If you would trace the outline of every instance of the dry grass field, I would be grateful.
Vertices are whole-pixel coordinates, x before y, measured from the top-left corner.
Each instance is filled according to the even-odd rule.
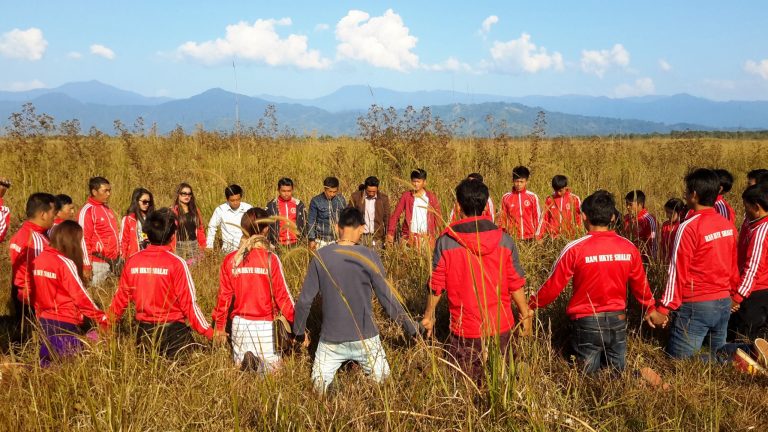
[[[375,430],[603,430],[768,431],[768,378],[745,376],[726,366],[711,366],[692,361],[672,362],[660,352],[666,335],[641,326],[636,313],[630,321],[627,374],[585,377],[560,354],[568,323],[563,311],[568,298],[567,291],[553,306],[538,313],[535,336],[515,341],[514,356],[507,364],[495,360],[490,367],[487,388],[479,389],[442,360],[439,341],[447,335],[447,311],[443,303],[438,315],[438,340],[407,345],[396,327],[380,315],[379,321],[393,376],[380,387],[368,381],[354,368],[339,374],[339,390],[333,397],[319,398],[312,392],[310,380],[311,351],[288,358],[279,374],[266,377],[240,372],[232,366],[227,348],[206,348],[176,363],[137,352],[131,325],[125,321],[112,338],[98,343],[86,354],[46,370],[36,366],[37,341],[9,350],[6,335],[2,336],[3,361],[28,364],[2,372],[0,430],[205,430],[301,430],[352,431]],[[682,178],[688,169],[700,166],[728,168],[738,178],[734,191],[727,197],[741,216],[740,196],[747,170],[768,165],[768,141],[703,138],[611,138],[486,140],[462,138],[443,143],[392,145],[384,149],[356,139],[284,138],[263,139],[226,137],[199,131],[191,135],[109,137],[97,135],[26,140],[1,139],[0,173],[15,180],[5,200],[12,209],[12,231],[18,227],[26,195],[38,191],[70,194],[79,205],[87,198],[87,178],[103,174],[113,183],[112,209],[124,213],[133,187],[143,186],[153,191],[158,205],[170,205],[175,185],[184,180],[192,184],[206,218],[223,199],[223,186],[234,181],[244,186],[246,202],[262,206],[274,196],[278,177],[291,176],[297,184],[295,195],[307,202],[322,189],[322,178],[333,174],[341,179],[341,190],[347,197],[368,174],[382,179],[382,190],[395,199],[407,186],[408,173],[416,166],[428,170],[428,187],[437,192],[446,215],[452,204],[452,187],[470,171],[483,173],[496,201],[511,188],[511,167],[526,163],[533,173],[529,189],[545,198],[553,174],[566,174],[575,193],[583,197],[599,188],[609,189],[620,199],[632,188],[647,192],[650,210],[663,221],[663,202],[682,193]],[[397,246],[382,253],[390,277],[412,315],[423,313],[430,257]],[[542,244],[521,244],[521,258],[528,277],[527,290],[534,290],[542,283],[565,241],[546,241]],[[208,314],[214,307],[221,257],[213,253],[192,270],[202,310]],[[297,295],[311,253],[300,248],[282,257],[293,294]],[[643,385],[631,370],[651,365],[672,385],[667,393]],[[665,269],[656,262],[648,272],[657,297],[665,280]],[[102,305],[108,304],[116,284],[112,279],[94,293]],[[0,259],[0,286],[10,286],[8,257],[5,251]],[[317,330],[320,318],[314,311],[309,328]]]

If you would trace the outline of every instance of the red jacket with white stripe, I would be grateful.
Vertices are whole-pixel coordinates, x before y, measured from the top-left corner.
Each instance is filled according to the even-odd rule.
[[[563,234],[572,238],[580,230],[581,224],[581,201],[579,197],[568,190],[561,196],[554,194],[547,197],[545,203],[542,224],[539,237],[546,235],[556,238]]]
[[[130,214],[122,218],[120,232],[120,255],[126,259],[141,250],[146,238],[135,214]]]
[[[8,231],[10,223],[10,209],[4,205],[3,198],[0,198],[0,242],[4,241]]]
[[[659,311],[666,314],[671,310],[677,310],[682,303],[718,300],[729,297],[737,288],[740,280],[737,263],[736,230],[734,225],[722,217],[712,208],[706,208],[692,213],[690,217],[680,225],[675,236],[669,268],[666,289],[660,301]]]
[[[220,285],[217,304],[212,314],[215,328],[223,331],[226,325],[228,312],[230,318],[237,316],[248,320],[265,321],[272,321],[277,315],[278,309],[291,324],[294,320],[294,302],[288,290],[281,262],[277,255],[261,248],[256,248],[251,250],[239,265],[235,266],[235,257],[238,252],[232,252],[226,256],[220,270]]]
[[[750,222],[747,234],[747,241],[740,243],[738,253],[738,266],[741,279],[736,294],[732,297],[736,302],[740,302],[749,296],[752,292],[757,291],[768,290],[768,216],[763,218]]]
[[[714,206],[716,212],[733,224],[735,224],[736,217],[735,212],[728,202],[724,200],[723,195],[718,195],[717,199]]]
[[[565,311],[571,320],[605,312],[617,312],[626,310],[627,282],[631,291],[646,312],[653,310],[655,302],[647,279],[640,253],[633,243],[612,231],[592,231],[585,236],[570,243],[563,249],[548,278],[535,295],[530,298],[529,304],[532,309],[545,307],[557,298],[573,277],[573,293]]]
[[[634,217],[630,214],[625,215],[624,222],[624,231],[641,252],[645,256],[655,259],[658,255],[657,219],[644,208]]]
[[[45,235],[46,229],[35,224],[29,221],[25,221],[17,233],[11,238],[9,248],[12,273],[12,284],[18,287],[17,299],[25,304],[31,304],[29,288],[31,284],[33,264],[33,260],[38,256],[49,243],[48,239]]]
[[[210,339],[213,331],[197,304],[195,286],[186,263],[183,259],[173,254],[169,246],[150,246],[128,258],[125,264],[117,291],[110,306],[110,313],[117,321],[122,315],[130,302],[134,303],[136,312],[135,319],[141,322],[161,324],[188,320],[191,327],[197,332]]]
[[[91,196],[85,205],[81,208],[78,221],[83,229],[83,233],[84,255],[88,255],[84,266],[89,267],[91,262],[105,262],[102,258],[97,257],[96,254],[112,260],[118,259],[120,252],[119,231],[116,217],[113,211],[105,204],[97,201]]]
[[[427,235],[435,237],[438,233],[438,226],[441,216],[441,209],[436,195],[432,192],[425,189],[424,192],[428,201],[428,205],[421,199],[417,199],[414,195],[412,191],[407,191],[402,194],[395,209],[392,213],[388,224],[387,235],[395,235],[400,217],[404,212],[404,218],[401,229],[401,234],[404,239],[408,239],[410,236],[411,223],[413,215],[414,207],[428,207],[427,214]]]
[[[541,225],[541,215],[538,196],[534,193],[527,190],[519,191],[512,190],[504,195],[501,202],[501,211],[499,217],[499,226],[506,232],[516,238],[523,239],[533,239],[537,237],[540,231]]]
[[[85,316],[89,318],[100,325],[107,325],[107,318],[105,313],[99,309],[90,296],[78,274],[75,263],[52,247],[46,246],[43,251],[34,261],[32,300],[37,318],[49,319],[79,325],[83,324]]]
[[[663,263],[668,263],[671,258],[671,251],[673,246],[674,240],[674,236],[681,222],[678,222],[665,221],[662,226],[661,235],[660,252]]]
[[[433,294],[438,296],[446,291],[450,316],[450,331],[459,337],[476,338],[508,332],[514,325],[514,318],[511,305],[513,292],[523,288],[525,282],[524,273],[521,267],[516,246],[511,237],[503,232],[488,217],[468,217],[450,225],[437,240],[434,251],[432,270],[429,286]]]

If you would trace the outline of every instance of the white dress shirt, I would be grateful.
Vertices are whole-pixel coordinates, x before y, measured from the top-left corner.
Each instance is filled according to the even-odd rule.
[[[206,248],[211,249],[214,245],[214,241],[217,229],[221,228],[222,248],[222,252],[229,253],[238,249],[242,234],[240,227],[241,220],[246,211],[253,207],[249,204],[242,201],[240,205],[235,211],[226,203],[222,204],[216,208],[212,216],[208,225],[207,236],[207,243]]]
[[[416,234],[423,234],[428,232],[428,220],[429,198],[425,192],[421,197],[414,197],[414,203],[411,223],[410,226],[410,232]]]

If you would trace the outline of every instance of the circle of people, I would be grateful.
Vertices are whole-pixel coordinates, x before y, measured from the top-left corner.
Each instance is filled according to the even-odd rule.
[[[483,381],[486,341],[494,337],[505,354],[515,325],[514,305],[521,335],[531,333],[534,310],[550,305],[573,280],[572,295],[565,309],[572,326],[570,348],[584,372],[625,369],[627,288],[637,300],[649,327],[670,327],[666,353],[673,358],[747,362],[752,371],[760,368],[761,344],[735,343],[740,335],[761,342],[768,325],[768,169],[752,170],[742,195],[746,217],[737,231],[735,212],[723,197],[733,188],[734,178],[727,170],[694,169],[686,176],[684,200],[674,198],[665,203],[666,220],[659,230],[656,218],[645,209],[646,195],[638,189],[625,194],[626,215],[622,216],[611,193],[600,189],[582,201],[570,190],[566,176],[555,175],[542,213],[537,195],[526,188],[531,171],[521,165],[512,170],[513,189],[502,197],[498,215],[481,174],[473,173],[458,184],[449,222],[443,223],[438,197],[427,188],[427,172],[418,168],[411,173],[411,190],[404,192],[393,210],[376,177],[368,177],[347,202],[339,192],[339,180],[329,176],[307,209],[294,195],[294,182],[288,177],[277,181],[277,196],[262,209],[243,202],[243,189],[235,183],[224,188],[226,202],[216,208],[206,227],[191,184],[180,183],[173,207],[156,209],[152,192],[140,187],[133,192],[130,205],[120,223],[110,206],[111,184],[103,176],[89,179],[89,197],[77,215],[70,196],[35,192],[27,200],[25,221],[9,241],[12,270],[12,301],[20,324],[31,318],[41,335],[40,362],[44,366],[83,350],[85,339],[116,324],[132,302],[138,327],[137,342],[172,357],[194,345],[193,331],[218,344],[229,340],[235,365],[267,373],[278,368],[283,345],[274,330],[282,324],[294,342],[308,346],[306,323],[314,298],[321,295],[323,318],[311,374],[316,391],[325,392],[344,361],[358,361],[366,374],[381,382],[390,372],[372,310],[373,294],[409,338],[431,336],[436,324],[435,311],[443,293],[447,296],[450,321],[445,351],[469,377]],[[378,251],[396,241],[432,251],[433,259],[426,309],[420,322],[408,315],[387,278]],[[525,278],[516,242],[538,242],[544,237],[575,239],[564,247],[544,284],[528,299],[524,293]],[[197,303],[195,285],[189,269],[213,248],[219,230],[223,255],[218,296],[210,325]],[[314,251],[297,302],[290,294],[279,255],[301,244]],[[97,306],[85,284],[102,284],[111,274],[119,277],[118,288],[106,312]],[[655,299],[648,283],[646,265],[660,261],[669,268],[662,298]],[[2,200],[11,183],[3,178],[0,182],[0,242],[7,234],[11,212]]]

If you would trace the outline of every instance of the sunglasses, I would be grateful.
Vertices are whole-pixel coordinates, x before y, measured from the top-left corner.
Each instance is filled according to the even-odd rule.
[[[182,196],[191,196],[194,194],[191,192],[180,192],[179,195]]]
[[[147,205],[152,203],[152,201],[148,200],[139,200],[138,202],[142,204]]]

